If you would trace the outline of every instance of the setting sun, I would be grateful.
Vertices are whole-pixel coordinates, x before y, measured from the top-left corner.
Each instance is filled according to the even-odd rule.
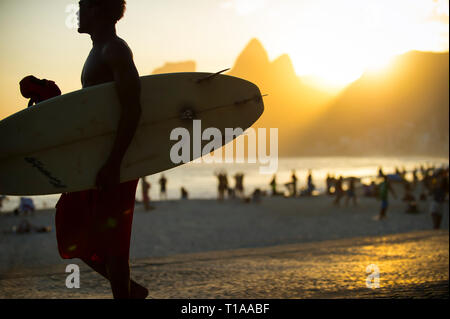
[[[277,38],[270,39],[269,46],[282,48],[291,56],[298,75],[306,75],[319,78],[324,83],[330,86],[343,86],[357,79],[366,69],[373,70],[382,68],[387,65],[393,57],[411,50],[437,51],[448,50],[448,16],[449,12],[448,1],[402,1],[369,1],[348,0],[344,1],[334,1],[300,2],[290,9],[292,18],[282,22],[290,13],[284,12],[278,14],[272,13],[272,17],[280,17],[280,28],[285,36]]]

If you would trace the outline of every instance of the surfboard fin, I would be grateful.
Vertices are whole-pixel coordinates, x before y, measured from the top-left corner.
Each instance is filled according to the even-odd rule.
[[[229,68],[222,70],[213,74],[207,76],[203,78],[196,80],[196,83],[200,83],[207,82],[213,79],[224,72],[225,72],[231,69]]]
[[[268,96],[268,94],[264,94],[266,95],[257,95],[253,96],[253,97],[238,101],[234,102],[234,105],[241,105],[250,102],[250,101],[261,102],[263,97]]]

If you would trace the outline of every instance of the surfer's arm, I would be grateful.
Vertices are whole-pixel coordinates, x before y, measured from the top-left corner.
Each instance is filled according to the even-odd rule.
[[[121,112],[115,141],[110,156],[111,160],[121,161],[134,135],[138,125],[141,114],[141,107],[140,100],[141,90],[139,76],[133,61],[131,53],[125,45],[114,44],[109,47],[105,48],[105,54],[106,60],[114,75],[115,84],[121,108]]]
[[[114,43],[105,47],[103,54],[104,59],[113,72],[116,90],[120,104],[120,117],[114,142],[112,149],[104,166],[107,173],[100,171],[98,175],[107,175],[111,174],[115,175],[113,183],[118,183],[120,178],[120,166],[123,158],[134,136],[140,119],[141,113],[140,95],[141,91],[139,75],[134,64],[131,52],[125,44],[119,43]],[[114,173],[109,171],[113,169]],[[100,181],[98,184],[104,183]],[[104,178],[109,179],[109,177]]]

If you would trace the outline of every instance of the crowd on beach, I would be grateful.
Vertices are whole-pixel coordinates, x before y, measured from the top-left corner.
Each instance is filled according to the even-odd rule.
[[[313,170],[308,170],[305,187],[299,187],[299,180],[294,169],[291,173],[290,180],[280,184],[275,173],[268,184],[268,190],[257,187],[251,192],[246,194],[244,186],[245,173],[239,172],[230,176],[224,170],[213,173],[217,180],[217,201],[234,200],[240,200],[245,203],[259,203],[266,197],[298,198],[316,196],[328,196],[333,198],[331,203],[338,208],[343,200],[346,207],[350,204],[358,206],[358,196],[378,199],[381,205],[379,214],[376,219],[386,219],[390,195],[396,199],[401,199],[405,204],[405,213],[419,213],[418,205],[419,201],[425,202],[429,199],[431,203],[429,210],[432,218],[434,228],[439,229],[443,214],[443,204],[447,198],[449,190],[449,167],[420,166],[408,172],[404,169],[395,168],[395,173],[386,174],[380,166],[377,175],[360,177],[348,176],[337,176],[327,173],[324,192],[320,193],[313,180]],[[135,200],[138,204],[142,204],[146,212],[156,208],[151,204],[150,195],[151,184],[144,176],[141,180],[142,201]],[[21,197],[19,206],[14,210],[14,215],[26,215],[36,211],[32,198]],[[167,186],[168,180],[165,174],[161,174],[158,181],[159,187],[159,200],[167,200]],[[188,191],[183,185],[180,189],[180,199],[188,201],[189,195]],[[7,200],[7,196],[0,196],[0,209],[3,201]],[[18,231],[22,229],[29,230],[34,227],[17,227]],[[396,193],[403,190],[402,198]],[[234,180],[234,186],[229,181],[230,177]]]
[[[422,165],[408,172],[404,169],[395,168],[395,174],[385,174],[382,167],[379,167],[377,175],[360,177],[348,176],[335,176],[327,173],[325,184],[326,190],[321,194],[314,183],[312,170],[308,171],[305,187],[299,189],[299,184],[295,169],[291,173],[290,180],[280,185],[277,181],[277,174],[273,175],[269,183],[269,191],[257,187],[250,194],[246,195],[244,187],[244,173],[240,172],[229,177],[225,170],[213,173],[217,179],[217,201],[232,200],[241,200],[245,203],[260,203],[264,197],[300,198],[320,195],[333,197],[332,204],[338,207],[343,199],[345,207],[350,204],[358,206],[358,196],[378,199],[381,205],[379,215],[374,218],[380,220],[386,218],[390,200],[390,195],[396,199],[400,199],[405,203],[405,213],[419,213],[418,201],[426,201],[430,199],[431,205],[429,211],[431,215],[434,229],[439,229],[444,211],[443,205],[449,193],[449,167],[436,167],[432,165],[426,167]],[[145,178],[142,179],[143,203],[146,210],[152,209],[149,196],[150,184]],[[167,178],[162,174],[159,180],[160,190],[160,199],[167,199]],[[180,188],[181,199],[188,200],[188,192],[184,186]],[[402,198],[395,190],[403,190]],[[230,177],[234,179],[234,188],[229,181]]]

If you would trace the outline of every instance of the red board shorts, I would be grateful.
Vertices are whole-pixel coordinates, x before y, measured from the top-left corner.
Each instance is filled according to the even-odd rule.
[[[89,190],[62,194],[56,205],[55,223],[59,254],[64,259],[78,258],[101,262],[106,256],[123,257],[129,258],[129,252],[136,188],[139,180],[133,180],[118,185],[111,190]]]

